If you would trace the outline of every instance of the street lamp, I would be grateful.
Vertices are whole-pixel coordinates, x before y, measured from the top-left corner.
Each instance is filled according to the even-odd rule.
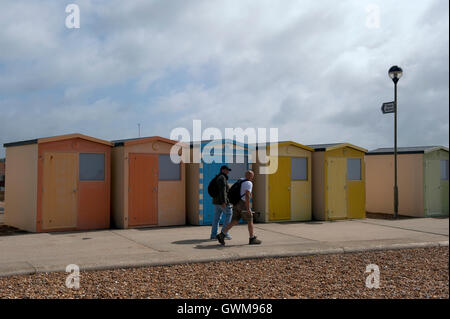
[[[390,68],[388,73],[390,78],[394,81],[394,108],[395,106],[394,115],[394,217],[397,218],[398,216],[398,196],[397,173],[397,83],[403,74],[403,70],[399,67],[395,65]]]

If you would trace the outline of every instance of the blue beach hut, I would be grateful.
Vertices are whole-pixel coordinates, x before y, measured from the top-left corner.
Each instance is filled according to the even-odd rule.
[[[191,143],[190,156],[190,163],[186,163],[186,200],[187,222],[192,225],[211,225],[214,213],[214,207],[211,196],[208,193],[208,183],[219,173],[221,165],[227,165],[233,170],[230,172],[228,182],[230,186],[240,178],[244,177],[245,171],[252,168],[252,163],[254,158],[254,147],[228,139],[216,140],[194,142]],[[223,216],[220,222],[223,223]]]

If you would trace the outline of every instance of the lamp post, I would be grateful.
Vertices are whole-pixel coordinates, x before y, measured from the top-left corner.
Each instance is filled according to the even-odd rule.
[[[402,76],[403,72],[401,68],[395,65],[390,68],[388,73],[390,78],[394,81],[394,103],[395,107],[394,116],[394,218],[398,218],[398,196],[397,173],[397,84],[399,80]]]

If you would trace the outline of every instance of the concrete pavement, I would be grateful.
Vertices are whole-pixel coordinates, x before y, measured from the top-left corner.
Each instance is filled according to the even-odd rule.
[[[354,252],[372,250],[440,246],[448,246],[449,228],[449,219],[427,218],[421,219],[387,220],[372,219],[325,222],[279,223],[255,224],[255,233],[264,242],[259,246],[248,246],[247,225],[239,225],[233,228],[231,232],[233,239],[227,242],[225,247],[219,246],[217,242],[209,240],[210,226],[193,226],[116,230],[106,230],[83,232],[29,234],[0,236],[0,276],[41,272],[64,271],[67,265],[76,264],[83,270],[108,269],[122,267],[134,267],[195,262],[200,262],[254,258]]]

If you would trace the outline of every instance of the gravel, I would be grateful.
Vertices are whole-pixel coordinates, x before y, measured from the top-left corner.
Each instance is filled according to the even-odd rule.
[[[203,263],[103,271],[82,271],[80,275],[80,289],[68,289],[65,285],[67,273],[44,273],[6,277],[0,278],[0,298],[232,298],[415,298],[449,298],[449,272],[448,265],[449,251],[448,247],[381,251],[359,253],[245,260],[239,261]],[[368,264],[377,264],[380,270],[380,289],[370,289],[365,286],[366,278],[369,274],[365,272]]]

